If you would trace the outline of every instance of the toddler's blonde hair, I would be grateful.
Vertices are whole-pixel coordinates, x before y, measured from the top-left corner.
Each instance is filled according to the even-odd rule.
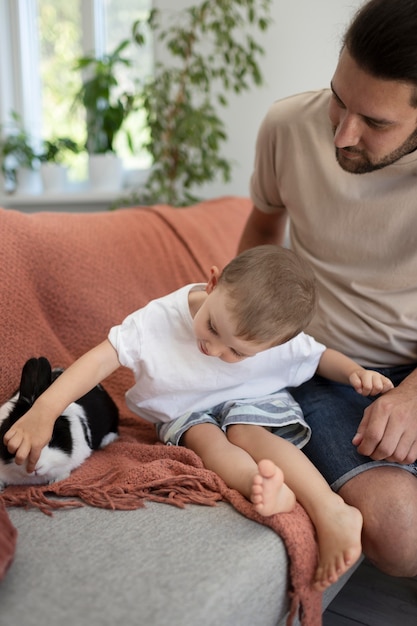
[[[306,328],[313,316],[316,305],[316,291],[314,275],[309,265],[292,251],[277,245],[262,245],[245,251],[233,259],[223,270],[219,278],[218,287],[225,290],[227,307],[237,325],[236,336],[247,341],[259,343],[269,343],[271,347],[288,341]]]

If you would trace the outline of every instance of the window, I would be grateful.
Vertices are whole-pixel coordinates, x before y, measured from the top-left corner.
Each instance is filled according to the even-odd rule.
[[[20,116],[25,127],[37,141],[55,136],[68,136],[80,142],[85,140],[85,127],[83,111],[75,112],[72,107],[73,97],[80,85],[81,75],[73,70],[75,59],[84,54],[109,52],[122,40],[130,36],[131,26],[136,19],[146,17],[151,7],[151,0],[57,0],[0,0],[0,120],[2,124],[9,124],[11,111],[16,111]],[[131,47],[125,55],[132,57],[133,67],[128,70],[122,80],[129,81],[142,78],[150,72],[152,67],[151,45],[146,48]],[[148,157],[140,153],[140,133],[136,132],[135,156],[131,155],[121,136],[116,149],[123,158],[127,167],[143,168],[149,165]],[[135,128],[144,127],[140,112],[127,122]],[[79,163],[75,169],[76,177],[82,178],[86,164]]]

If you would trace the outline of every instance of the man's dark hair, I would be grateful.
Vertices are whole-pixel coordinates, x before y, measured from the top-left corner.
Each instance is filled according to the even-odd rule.
[[[409,83],[413,84],[416,88],[410,105],[417,107],[417,0],[369,0],[355,15],[345,35],[343,42],[352,57],[360,68],[377,78]]]

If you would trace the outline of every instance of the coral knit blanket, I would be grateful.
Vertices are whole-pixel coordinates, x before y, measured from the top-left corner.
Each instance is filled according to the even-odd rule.
[[[47,356],[53,365],[65,367],[89,348],[103,340],[110,328],[152,298],[158,297],[189,282],[205,281],[212,264],[222,267],[235,253],[237,242],[250,208],[248,199],[224,198],[220,200],[204,202],[186,209],[174,209],[164,206],[87,214],[42,213],[28,214],[0,209],[0,338],[2,349],[0,368],[0,404],[17,388],[22,364],[31,356]],[[291,608],[289,623],[298,614],[304,626],[319,626],[321,622],[321,594],[311,590],[311,583],[317,560],[317,547],[312,525],[304,510],[298,504],[293,512],[264,518],[255,513],[250,503],[237,492],[231,489],[214,473],[205,469],[197,455],[183,447],[167,447],[157,442],[153,426],[129,412],[124,403],[124,393],[132,383],[131,372],[121,368],[103,384],[119,406],[121,421],[119,439],[93,455],[66,480],[47,486],[26,487],[10,486],[0,496],[0,501],[6,506],[36,507],[48,514],[60,508],[88,505],[110,509],[136,509],[144,506],[147,501],[156,501],[182,507],[191,504],[215,506],[219,500],[228,502],[243,515],[271,528],[283,538],[290,560],[290,588]]]

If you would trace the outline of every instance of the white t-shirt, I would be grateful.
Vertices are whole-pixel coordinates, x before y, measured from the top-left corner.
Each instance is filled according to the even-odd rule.
[[[193,330],[193,321],[189,310],[188,297],[190,290],[204,290],[206,285],[196,284],[186,286],[164,297],[155,300],[127,317],[121,324],[111,329],[108,338],[117,352],[120,363],[133,371],[136,383],[126,394],[126,403],[130,409],[153,423],[170,421],[188,412],[204,410],[230,400],[261,398],[288,386],[297,386],[313,376],[325,347],[309,336],[302,333],[286,343],[235,363],[226,363],[217,358],[201,354]]]
[[[254,171],[251,181],[251,196],[256,207],[267,213],[286,210],[290,218],[291,248],[309,262],[316,275],[319,297],[316,315],[307,330],[318,340],[370,367],[398,365],[417,362],[417,150],[406,155],[393,164],[371,173],[359,175],[344,171],[336,161],[332,129],[328,113],[330,90],[324,90],[296,95],[276,102],[270,108],[261,126],[258,137]]]

